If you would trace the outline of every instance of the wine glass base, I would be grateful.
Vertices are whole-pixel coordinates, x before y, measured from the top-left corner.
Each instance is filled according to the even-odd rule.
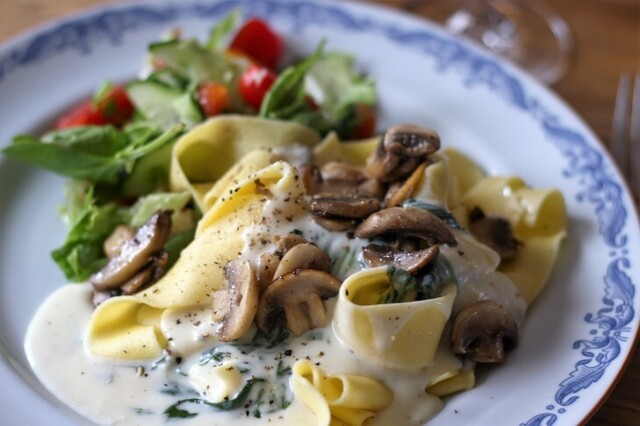
[[[480,43],[486,48],[516,63],[545,84],[551,84],[560,79],[566,72],[573,43],[570,31],[565,21],[558,15],[537,1],[480,0],[467,2],[466,6],[456,12],[446,21],[445,26],[450,32],[468,37]]]

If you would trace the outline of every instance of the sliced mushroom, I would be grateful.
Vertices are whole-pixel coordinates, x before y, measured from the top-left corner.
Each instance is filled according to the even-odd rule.
[[[386,186],[377,179],[373,178],[370,178],[360,183],[356,190],[357,195],[374,197],[380,200],[384,198],[386,191]]]
[[[517,254],[519,242],[513,235],[510,223],[506,219],[495,216],[486,216],[480,208],[476,207],[470,212],[470,223],[469,230],[474,237],[497,252],[502,260],[506,260],[513,259]]]
[[[226,342],[238,339],[250,329],[258,308],[259,298],[259,287],[250,262],[244,259],[237,259],[228,263],[224,269],[225,277],[228,282],[228,288],[214,292],[213,315],[214,320],[222,321],[222,325],[218,331],[218,337],[220,341]]]
[[[125,242],[133,238],[136,230],[132,227],[124,225],[119,225],[121,226],[116,227],[109,237],[104,241],[103,245],[103,249],[108,258],[112,258],[118,255],[123,247]]]
[[[270,285],[274,278],[276,269],[277,269],[280,262],[280,258],[278,255],[271,253],[264,253],[260,255],[258,266],[258,284],[261,295],[265,290]]]
[[[162,251],[151,256],[149,264],[120,287],[122,294],[129,295],[134,294],[158,281],[165,274],[169,258],[168,252],[162,250]]]
[[[438,134],[433,130],[413,125],[401,124],[388,129],[383,140],[383,146],[385,151],[389,153],[408,158],[423,158],[432,153],[436,152],[440,147],[440,139]]]
[[[380,202],[377,198],[364,196],[355,197],[344,197],[324,196],[320,194],[312,197],[308,207],[312,213],[325,217],[357,219],[364,218],[368,216],[372,213],[380,209]]]
[[[370,267],[374,267],[386,265],[391,265],[404,270],[412,274],[415,274],[435,260],[439,252],[439,246],[435,245],[422,250],[414,251],[406,251],[395,249],[389,246],[383,246],[375,244],[369,244],[362,249],[364,259]]]
[[[386,202],[386,207],[394,207],[399,205],[404,201],[409,198],[420,184],[424,176],[424,172],[428,164],[429,163],[425,161],[418,166],[412,173],[406,181],[392,192]]]
[[[292,247],[282,258],[274,274],[275,278],[286,274],[298,269],[313,269],[327,272],[331,272],[332,262],[330,256],[325,252],[316,246],[310,243],[304,243]]]
[[[384,209],[372,214],[359,225],[355,231],[355,236],[359,238],[370,238],[382,235],[409,236],[419,237],[433,244],[446,244],[450,246],[455,246],[456,242],[455,238],[446,223],[433,214],[423,209],[407,207],[393,207]]]
[[[505,352],[514,348],[517,344],[518,332],[517,326],[513,318],[507,311],[494,301],[483,301],[469,306],[458,313],[453,323],[451,334],[452,351],[457,354],[462,354],[477,362],[486,363],[495,363],[503,361]]]
[[[276,235],[273,240],[276,246],[275,254],[281,257],[285,254],[292,248],[297,245],[307,243],[306,239],[300,235],[293,233],[285,233],[287,234]]]
[[[326,164],[319,170],[324,181],[329,181],[333,180],[349,182],[356,184],[358,184],[368,179],[367,175],[362,167],[355,166],[347,163],[334,161]]]
[[[309,269],[298,269],[279,277],[272,283],[261,297],[256,319],[257,326],[266,334],[271,334],[277,327],[284,317],[286,327],[295,335],[300,335],[311,328],[327,326],[326,313],[323,300],[337,295],[341,284],[340,280],[326,272]]]
[[[150,256],[156,252],[162,250],[169,236],[171,227],[171,211],[158,211],[148,221],[137,230],[133,238],[126,242],[117,256],[112,258],[101,270],[90,277],[90,281],[96,290],[101,291],[111,290],[120,286],[135,275],[149,260]]]
[[[323,180],[320,171],[318,167],[311,163],[306,163],[299,168],[299,174],[301,177],[307,193],[310,194],[315,194],[321,191]]]
[[[367,160],[365,168],[368,174],[374,178],[378,179],[385,182],[393,181],[395,179],[390,179],[389,177],[402,161],[401,157],[397,155],[389,153],[385,151],[382,143],[380,143],[372,155]]]
[[[346,232],[350,230],[355,227],[357,221],[350,219],[345,219],[329,218],[313,215],[312,220],[317,223],[324,228],[329,231],[336,232]]]

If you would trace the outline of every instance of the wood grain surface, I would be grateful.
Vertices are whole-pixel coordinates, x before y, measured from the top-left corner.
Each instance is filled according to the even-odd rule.
[[[553,90],[577,111],[605,144],[609,144],[613,109],[617,84],[620,74],[624,72],[640,73],[640,0],[546,0],[547,5],[559,12],[567,21],[574,36],[575,44],[570,67],[564,78],[552,86]],[[121,1],[107,0],[1,0],[0,5],[0,43],[27,30],[52,19],[58,19],[89,7],[119,3]],[[591,426],[640,426],[640,351],[636,351],[635,355],[629,357],[628,364],[617,385],[608,398],[587,423]],[[457,0],[370,0],[372,2],[403,10],[442,23],[456,5]]]

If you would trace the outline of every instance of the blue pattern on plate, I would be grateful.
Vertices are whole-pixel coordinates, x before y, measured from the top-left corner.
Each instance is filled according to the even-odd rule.
[[[118,8],[71,20],[40,32],[0,57],[0,84],[7,74],[21,67],[44,61],[64,51],[76,50],[84,54],[90,53],[97,42],[106,41],[115,45],[121,43],[123,33],[147,26],[176,22],[183,18],[221,18],[237,7],[243,7],[246,14],[287,22],[294,32],[300,32],[309,26],[331,26],[350,31],[361,31],[379,34],[400,45],[410,48],[435,59],[437,69],[442,72],[455,72],[461,75],[466,86],[483,85],[506,102],[529,113],[539,124],[550,140],[566,159],[565,178],[578,179],[582,189],[576,196],[579,201],[591,205],[598,221],[600,237],[612,251],[612,257],[603,275],[604,288],[603,307],[595,313],[585,314],[585,321],[595,326],[590,337],[577,340],[572,346],[583,356],[558,386],[553,399],[556,405],[547,405],[544,411],[521,424],[525,426],[552,425],[579,397],[580,392],[601,378],[608,367],[620,354],[621,343],[628,340],[629,326],[635,315],[633,304],[635,286],[625,272],[631,268],[625,231],[629,207],[625,204],[623,187],[600,151],[588,143],[584,135],[563,125],[557,118],[535,99],[530,97],[519,79],[494,60],[459,42],[422,27],[415,29],[398,28],[397,24],[352,13],[348,7],[304,1],[264,0],[256,3],[239,0],[225,0],[211,4],[142,5]]]

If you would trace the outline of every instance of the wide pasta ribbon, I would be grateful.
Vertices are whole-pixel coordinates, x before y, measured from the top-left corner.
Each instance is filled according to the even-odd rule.
[[[388,407],[393,402],[393,394],[385,385],[374,379],[366,376],[349,374],[325,375],[322,370],[309,361],[304,359],[296,362],[292,369],[292,387],[296,398],[303,402],[316,416],[316,426],[339,426],[343,425],[354,426],[360,426],[367,420],[375,416],[376,412]]]
[[[423,368],[432,364],[444,327],[450,316],[456,293],[456,286],[452,283],[446,284],[440,296],[432,299],[401,303],[377,304],[380,297],[390,286],[387,267],[383,266],[354,273],[343,283],[338,298],[333,323],[336,333],[344,343],[348,347],[368,362],[388,367],[403,369]]]
[[[318,133],[297,123],[263,119],[257,117],[222,115],[204,122],[178,140],[174,148],[172,157],[170,183],[172,191],[189,191],[202,211],[208,210],[215,201],[215,197],[205,197],[218,180],[234,165],[247,154],[254,151],[290,146],[295,144],[312,147],[321,142]],[[252,167],[252,162],[244,164]],[[253,166],[253,172],[259,168]]]
[[[565,204],[561,193],[557,190],[534,189],[527,187],[521,178],[490,177],[482,180],[475,185],[461,197],[461,204],[467,214],[458,218],[464,222],[473,207],[480,207],[486,215],[502,216],[510,222],[515,238],[522,243],[518,248],[518,254],[513,260],[502,262],[498,269],[513,281],[524,300],[529,304],[535,299],[547,282],[557,256],[561,242],[566,235],[567,217]]]
[[[248,176],[237,176],[239,180],[231,179],[232,183],[224,192],[226,196],[219,197],[199,223],[195,239],[183,252],[173,268],[157,283],[136,295],[114,297],[101,304],[92,315],[87,337],[87,347],[91,353],[112,358],[139,359],[158,357],[167,343],[160,326],[163,314],[177,308],[211,304],[213,291],[220,289],[224,282],[224,266],[239,255],[245,244],[242,233],[260,221],[264,205],[268,200],[264,191],[283,191],[303,193],[304,188],[294,168],[281,160]]]

